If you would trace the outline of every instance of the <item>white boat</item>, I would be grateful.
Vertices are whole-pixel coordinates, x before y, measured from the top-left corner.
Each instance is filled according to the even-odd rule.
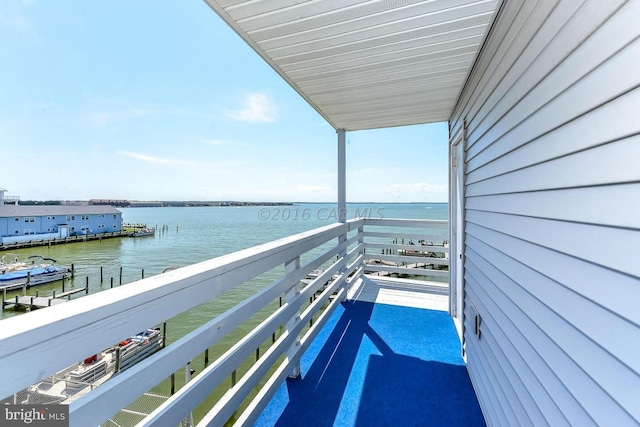
[[[19,261],[17,256],[13,260],[5,261],[6,255],[0,259],[0,290],[5,289],[9,290],[22,288],[25,284],[29,287],[60,280],[66,279],[70,272],[69,268],[55,266],[56,260],[38,255],[29,256],[23,261]]]
[[[135,237],[154,236],[155,234],[155,228],[141,228],[143,229],[138,229],[130,234],[129,236],[131,237]]]
[[[125,370],[161,349],[163,345],[162,333],[159,328],[153,328],[141,332],[107,349],[65,369],[19,393],[18,401],[34,404],[68,404],[86,394],[118,373]]]
[[[134,223],[136,224],[123,224],[122,229],[128,232],[128,237],[135,237],[154,236],[156,231],[156,227],[149,227],[145,224]]]

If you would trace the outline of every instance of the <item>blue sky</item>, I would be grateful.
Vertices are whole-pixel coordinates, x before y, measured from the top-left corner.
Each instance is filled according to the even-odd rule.
[[[93,2],[89,1],[1,0],[0,5],[0,187],[26,200],[111,198],[157,200],[336,201],[336,132],[201,0],[190,0]],[[447,125],[437,124],[347,133],[347,200],[353,202],[439,202],[447,200]]]

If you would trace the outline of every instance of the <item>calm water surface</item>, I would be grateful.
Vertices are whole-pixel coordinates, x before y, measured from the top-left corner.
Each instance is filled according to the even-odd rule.
[[[112,279],[115,287],[119,285],[121,268],[123,286],[141,278],[144,270],[145,277],[160,274],[164,269],[188,265],[336,222],[338,214],[334,204],[297,204],[292,206],[272,207],[195,207],[173,208],[121,208],[124,223],[143,223],[159,229],[155,237],[119,238],[10,251],[21,258],[37,254],[56,259],[59,265],[75,265],[76,277],[65,284],[66,290],[84,286],[88,281],[91,294],[109,289]],[[205,303],[168,321],[167,340],[170,343],[236,304],[259,288],[277,279],[279,271],[271,271],[213,301]],[[447,219],[448,204],[349,204],[347,217],[434,219]],[[226,340],[210,350],[210,362],[260,321],[261,316],[257,316],[229,336]],[[41,295],[50,295],[52,291],[61,289],[61,283],[38,286],[27,292],[34,295],[37,289]],[[194,416],[198,419],[206,412],[204,407],[217,399],[229,385],[225,384],[212,394],[208,401]],[[169,382],[165,381],[153,391],[168,395]],[[205,367],[202,355],[191,364],[197,371]],[[4,318],[22,314],[9,309],[0,315]],[[180,370],[175,381],[177,389],[185,381]],[[103,282],[99,281],[102,266]],[[252,363],[249,359],[246,364],[247,369]],[[8,293],[10,297],[17,293]]]

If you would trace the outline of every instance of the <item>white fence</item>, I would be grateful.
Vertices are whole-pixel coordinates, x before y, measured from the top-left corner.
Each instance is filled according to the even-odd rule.
[[[298,370],[300,357],[345,295],[349,285],[364,272],[365,256],[395,263],[414,262],[413,258],[424,258],[407,252],[383,254],[384,250],[413,251],[415,245],[384,242],[406,238],[421,240],[429,234],[398,235],[384,231],[364,231],[364,226],[433,228],[446,229],[446,222],[437,221],[356,219],[343,224],[337,223],[162,274],[56,306],[3,320],[0,329],[0,365],[4,367],[0,390],[0,399],[7,397],[139,331],[167,320],[275,268],[285,268],[280,278],[160,351],[113,378],[70,405],[70,426],[96,425],[104,422],[219,341],[244,322],[280,298],[284,301],[258,325],[163,403],[144,420],[143,425],[168,426],[177,425],[266,341],[280,331],[279,336],[252,366],[209,411],[199,425],[223,425],[261,383],[268,372],[274,372],[236,421],[240,425],[249,424],[255,420],[285,377]],[[383,266],[392,273],[415,274],[419,268]],[[300,281],[317,268],[325,270],[308,285]],[[420,251],[446,253],[447,248],[434,246]],[[437,269],[424,269],[427,275],[447,274]]]
[[[387,275],[424,276],[430,279],[448,281],[449,275],[449,260],[448,221],[397,219],[364,219],[364,225],[367,229],[361,234],[364,240],[365,256],[365,272],[378,275]]]

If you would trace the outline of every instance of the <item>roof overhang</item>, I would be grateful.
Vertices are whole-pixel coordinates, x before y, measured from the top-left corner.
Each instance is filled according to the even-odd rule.
[[[447,121],[494,18],[501,0],[335,0],[204,0],[320,114],[336,129],[357,130]]]

